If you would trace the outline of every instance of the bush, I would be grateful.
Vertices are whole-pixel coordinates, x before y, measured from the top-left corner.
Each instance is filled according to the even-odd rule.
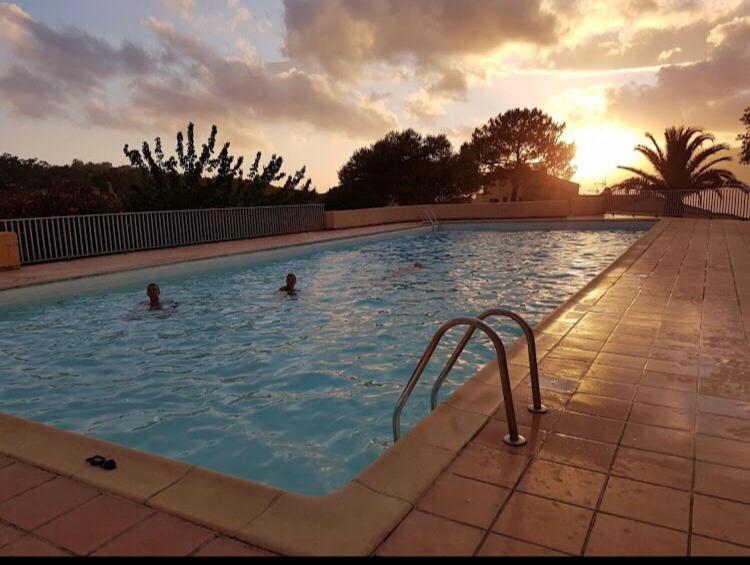
[[[9,185],[0,190],[0,218],[16,218],[105,213],[118,212],[123,210],[119,200],[113,193],[88,185],[82,185],[72,182],[64,182],[52,188],[30,190],[24,189],[18,185]]]

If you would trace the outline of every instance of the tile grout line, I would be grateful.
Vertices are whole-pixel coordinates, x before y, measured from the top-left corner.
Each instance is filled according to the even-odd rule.
[[[149,507],[144,507],[150,510],[150,513],[129,526],[122,531],[104,541],[87,552],[85,555],[90,556],[115,540],[120,538],[132,530],[137,526],[147,521],[157,514],[157,512]]]
[[[693,439],[693,456],[691,468],[691,489],[690,494],[688,532],[687,547],[687,555],[691,557],[693,550],[692,545],[695,499],[695,491],[696,469],[697,465],[696,456],[696,438],[698,427],[698,422],[697,397],[696,400],[696,410],[694,418]],[[708,282],[708,275],[710,267],[710,254],[711,250],[710,235],[710,229],[711,223],[709,220],[709,234],[706,241],[706,248],[704,258],[705,263],[704,271],[702,300],[701,303],[701,314],[699,324],[699,364],[702,357],[703,322],[706,302],[706,289]],[[696,392],[699,393],[700,389],[699,385],[700,379],[700,364],[696,383]]]
[[[630,403],[624,426],[612,457],[606,476],[605,482],[600,492],[581,550],[580,555],[584,556],[588,550],[591,539],[598,517],[601,512],[601,505],[608,488],[612,473],[627,427],[638,392],[642,383],[648,361],[641,370],[641,376],[636,386],[636,391],[632,401]],[[668,248],[661,254],[659,259],[643,282],[638,291],[631,302],[631,308],[643,291],[644,286],[657,270],[659,265],[668,251]],[[663,322],[660,320],[656,333],[657,336]],[[649,349],[653,351],[653,342]],[[613,330],[607,338],[611,337]],[[630,311],[630,306],[626,311]]]
[[[192,557],[201,550],[216,540],[223,536],[215,531],[214,535],[206,540],[192,551],[188,553],[186,557]]]

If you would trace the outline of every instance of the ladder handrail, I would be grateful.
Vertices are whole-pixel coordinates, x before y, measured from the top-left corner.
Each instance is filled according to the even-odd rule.
[[[528,408],[530,412],[542,414],[548,411],[547,407],[542,404],[541,399],[537,361],[535,339],[533,331],[526,321],[519,315],[507,309],[488,309],[476,318],[483,321],[492,316],[503,316],[513,319],[522,329],[526,338],[529,357],[530,375],[533,402]],[[431,396],[431,410],[436,409],[439,390],[445,380],[474,333],[475,327],[470,327],[459,344],[433,385]]]
[[[505,436],[504,441],[511,445],[524,445],[527,440],[518,434],[512,397],[512,393],[508,371],[505,349],[500,338],[494,330],[485,322],[476,318],[462,317],[450,320],[442,325],[434,335],[396,403],[393,415],[393,427],[394,443],[400,439],[400,416],[403,409],[439,343],[447,331],[456,326],[467,325],[473,330],[480,329],[490,338],[494,346],[500,371],[502,395],[504,402],[509,433]]]
[[[436,214],[427,208],[423,208],[419,210],[427,217],[421,221],[423,223],[429,223],[433,228],[437,228],[439,224]]]

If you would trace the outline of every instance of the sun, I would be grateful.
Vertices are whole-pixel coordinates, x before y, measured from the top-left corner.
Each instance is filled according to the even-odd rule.
[[[632,164],[636,159],[634,148],[640,141],[634,133],[626,129],[608,124],[579,127],[570,132],[570,139],[576,142],[577,150],[573,163],[577,170],[573,180],[580,181],[601,181],[608,176],[619,176],[617,166]]]

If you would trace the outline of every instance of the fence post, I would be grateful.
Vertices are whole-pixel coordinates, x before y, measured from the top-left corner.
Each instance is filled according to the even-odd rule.
[[[18,238],[15,232],[0,232],[0,270],[8,270],[20,268],[21,262]]]

